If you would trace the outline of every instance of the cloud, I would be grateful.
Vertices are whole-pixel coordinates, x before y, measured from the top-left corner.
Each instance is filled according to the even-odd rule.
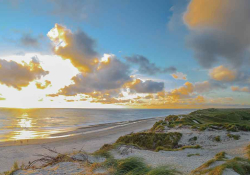
[[[29,33],[27,34],[23,34],[21,38],[20,39],[20,43],[22,46],[31,47],[35,47],[35,48],[40,46],[39,40],[43,39],[43,35],[39,35],[38,37],[34,37],[30,34]]]
[[[171,74],[174,79],[183,80],[187,80],[187,75],[181,72],[177,72],[172,74]]]
[[[60,56],[64,59],[69,59],[74,66],[81,72],[90,72],[94,70],[97,65],[97,58],[98,54],[95,50],[95,41],[82,31],[80,30],[76,31],[78,32],[73,33],[68,29],[65,27],[55,23],[55,27],[49,31],[50,32],[46,35],[52,40],[54,44],[54,53],[59,56]]]
[[[145,74],[154,75],[160,73],[171,73],[176,72],[177,69],[174,67],[170,67],[162,68],[157,66],[153,63],[150,62],[149,59],[141,55],[136,55],[129,57],[125,57],[126,61],[133,64],[139,65],[139,72]]]
[[[49,80],[45,80],[45,83],[43,84],[39,82],[36,83],[36,87],[39,89],[45,89],[52,84],[51,83]]]
[[[81,73],[76,76],[72,78],[74,84],[64,87],[59,93],[59,94],[64,95],[75,95],[79,93],[90,93],[94,91],[103,91],[121,88],[126,82],[131,81],[130,74],[129,66],[125,64],[119,60],[114,56],[111,56],[107,61],[99,62],[98,66],[93,72],[87,73]]]
[[[182,98],[186,98],[191,96],[190,95],[194,92],[194,87],[192,83],[188,82],[187,82],[184,84],[185,85],[181,87],[173,90],[167,94],[167,96],[177,100]]]
[[[232,86],[231,89],[232,91],[237,92],[245,92],[249,93],[250,91],[249,87],[244,87],[240,88],[239,86]]]
[[[208,68],[212,67],[215,63],[225,61],[234,67],[237,68],[241,66],[244,61],[249,60],[250,56],[249,52],[250,40],[250,25],[249,21],[250,15],[250,1],[248,0],[232,1],[234,0],[201,0],[192,0],[189,5],[183,19],[185,23],[192,32],[188,40],[188,45],[194,50],[196,58],[202,66]]]
[[[212,88],[212,86],[210,82],[209,81],[205,81],[203,82],[198,82],[194,84],[195,91],[199,93],[202,93],[210,91]]]
[[[126,84],[125,87],[131,89],[129,90],[133,90],[138,93],[154,93],[162,91],[164,88],[164,83],[162,82],[157,82],[150,80],[143,81],[139,79],[137,79],[133,80],[133,81]]]
[[[211,78],[217,81],[230,82],[234,81],[236,79],[237,75],[236,71],[230,70],[222,65],[217,67],[216,67],[211,70],[209,74]]]
[[[198,103],[204,103],[206,101],[204,97],[199,95],[195,98],[195,101]]]
[[[37,61],[37,59],[33,58],[32,59],[29,64],[26,63],[20,64],[16,62],[12,61],[0,60],[0,83],[8,86],[13,87],[19,90],[20,90],[24,87],[28,86],[30,82],[39,79],[43,76],[47,75],[50,72],[43,70],[43,69]]]

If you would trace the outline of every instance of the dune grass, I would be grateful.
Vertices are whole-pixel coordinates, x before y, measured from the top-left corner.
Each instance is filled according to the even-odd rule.
[[[199,145],[186,145],[188,146],[183,146],[178,148],[172,149],[161,147],[162,146],[157,147],[155,151],[157,152],[162,150],[165,151],[180,151],[186,149],[198,149],[203,148]]]
[[[9,171],[4,172],[3,175],[13,175],[14,173],[15,172],[20,169],[18,164],[19,163],[15,162],[14,163],[11,170]]]
[[[206,167],[207,168],[217,161],[222,161],[226,160],[226,156],[225,158],[226,153],[225,152],[221,152],[217,154],[216,154],[214,158],[208,161],[196,169],[191,173],[196,174],[202,174],[207,173]]]
[[[173,149],[178,147],[178,143],[182,136],[182,134],[180,133],[175,132],[171,133],[152,133],[143,132],[139,133],[133,133],[128,135],[122,136],[115,142],[118,144],[133,144],[139,146],[140,148],[154,151],[159,147],[161,147],[165,149]]]
[[[221,140],[220,136],[216,136],[214,139],[214,141],[218,142],[222,141]]]
[[[227,135],[229,138],[233,138],[235,140],[239,140],[240,139],[240,135],[237,135],[228,133]]]
[[[194,129],[199,129],[197,130],[203,131],[207,129],[208,128],[220,130],[223,129],[234,132],[241,131],[250,131],[250,109],[216,109],[210,108],[212,109],[206,109],[194,111],[187,115],[171,115],[167,116],[164,120],[158,122],[152,127],[150,131],[153,132],[159,131],[159,128],[162,128],[166,126],[171,128],[177,126],[186,125],[190,126]]]
[[[198,153],[194,154],[188,154],[187,157],[198,156],[200,156],[200,154]]]
[[[246,147],[248,159],[250,159],[250,144]]]
[[[111,157],[111,154],[108,152],[113,149],[114,149],[119,145],[117,144],[104,144],[100,149],[93,153],[93,155],[98,156],[99,156],[107,158]]]
[[[227,159],[225,155],[227,154],[225,152],[221,152],[221,153],[216,154],[216,156],[212,159],[208,161],[198,168],[192,172],[195,175],[200,175],[204,174],[209,175],[222,175],[225,170],[228,169],[234,171],[240,175],[246,175],[250,173],[250,159],[248,159],[236,157],[230,160]],[[212,164],[216,162],[217,161],[224,161],[222,164],[211,168],[209,168]]]
[[[110,170],[110,174],[115,175],[176,175],[181,173],[179,172],[174,169],[172,169],[167,166],[162,166],[154,168],[153,168],[145,163],[142,158],[135,157],[131,157],[124,159],[118,160],[113,158],[113,157],[109,157],[103,164],[103,168],[104,167]]]

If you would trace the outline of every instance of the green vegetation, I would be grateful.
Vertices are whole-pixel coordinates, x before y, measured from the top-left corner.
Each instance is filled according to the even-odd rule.
[[[95,156],[99,156],[107,158],[111,157],[110,153],[108,152],[111,150],[116,148],[117,146],[117,144],[104,144],[101,148],[94,153]]]
[[[235,140],[239,140],[240,139],[240,135],[236,135],[228,133],[227,135],[229,138],[233,138]]]
[[[135,174],[145,174],[150,171],[150,167],[145,164],[141,158],[131,157],[130,158],[122,159],[123,160],[118,160],[116,171],[114,174],[116,175]]]
[[[146,164],[141,158],[133,157],[128,158],[119,160],[117,160],[112,157],[110,157],[100,166],[104,167],[110,170],[110,174],[115,175],[175,175],[180,174],[179,172],[166,166],[162,166],[154,168],[151,167]]]
[[[14,163],[11,170],[9,171],[4,172],[3,174],[6,175],[13,175],[14,173],[15,172],[20,169],[17,162],[14,162]]]
[[[190,142],[195,141],[199,138],[196,136],[193,137],[189,139]]]
[[[178,148],[178,143],[182,136],[182,134],[180,133],[175,132],[171,133],[150,133],[143,132],[139,133],[133,133],[128,135],[122,136],[115,142],[118,144],[127,144],[125,145],[131,144],[136,145],[141,148],[144,149],[146,149],[154,151],[159,147],[161,147],[165,149],[171,149]]]
[[[194,172],[194,174],[200,174],[217,175],[222,175],[224,170],[226,169],[230,169],[241,175],[246,175],[250,173],[250,160],[242,158],[236,157],[236,158],[229,160],[226,161],[221,165],[211,168],[205,169],[198,171]]]
[[[162,132],[165,128],[166,127],[163,127],[167,125],[166,121],[161,120],[157,122],[156,122],[151,129],[151,132]]]
[[[216,156],[212,159],[207,162],[192,172],[194,175],[198,174],[200,175],[204,174],[211,175],[222,175],[224,170],[226,169],[230,169],[241,175],[246,175],[250,173],[250,160],[248,159],[247,159],[236,157],[230,160],[226,159],[225,154],[225,152],[221,152],[221,153],[216,154]],[[210,166],[217,161],[224,161],[224,163],[220,165],[210,168],[208,167]]]
[[[225,158],[226,153],[225,152],[221,152],[217,154],[216,154],[214,158],[208,161],[199,167],[195,170],[194,169],[193,174],[202,174],[204,172],[208,172],[205,170],[203,170],[209,167],[211,165],[217,161],[222,161],[226,160],[226,156]]]
[[[249,144],[246,148],[247,151],[247,155],[250,160],[250,146]]]
[[[221,140],[220,136],[217,136],[213,139],[217,142],[220,142]]]
[[[200,156],[200,154],[198,153],[194,154],[188,154],[187,157],[198,156]]]
[[[188,146],[183,146],[179,148],[173,149],[166,148],[162,147],[161,146],[157,147],[155,151],[157,152],[162,150],[165,151],[178,151],[186,149],[198,149],[203,148],[199,145],[186,145]]]
[[[151,129],[151,131],[156,131],[156,128],[161,128],[161,126],[176,127],[174,126],[188,125],[192,127],[193,129],[197,129],[202,131],[207,129],[208,128],[220,130],[223,129],[234,132],[241,130],[242,131],[250,131],[250,109],[215,109],[211,108],[213,109],[208,109],[198,110],[191,113],[187,115],[170,115],[165,118],[165,121],[161,121],[154,125]]]

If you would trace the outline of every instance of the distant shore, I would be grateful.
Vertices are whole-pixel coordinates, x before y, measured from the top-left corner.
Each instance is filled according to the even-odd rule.
[[[72,131],[51,135],[51,138],[39,139],[22,140],[3,142],[0,143],[0,163],[0,173],[9,170],[15,161],[20,164],[22,163],[27,164],[28,162],[36,159],[36,154],[45,154],[49,152],[42,147],[51,147],[56,149],[59,153],[64,153],[72,151],[76,151],[82,149],[88,152],[93,152],[100,148],[103,144],[115,142],[120,136],[133,132],[137,132],[146,130],[151,128],[155,122],[165,117],[156,117],[158,118],[142,119],[133,121],[121,122],[102,124],[85,127],[78,128]]]

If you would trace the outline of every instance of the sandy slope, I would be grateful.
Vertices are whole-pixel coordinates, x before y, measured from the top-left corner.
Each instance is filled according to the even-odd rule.
[[[153,166],[164,165],[168,165],[177,169],[185,174],[190,174],[191,171],[197,168],[209,160],[213,158],[216,154],[220,152],[225,151],[230,158],[237,157],[246,157],[246,152],[245,147],[250,144],[250,132],[234,132],[231,134],[237,134],[241,136],[240,140],[235,140],[227,136],[227,131],[216,130],[204,131],[199,131],[190,129],[187,127],[183,127],[178,129],[168,129],[164,132],[179,132],[183,134],[179,144],[184,145],[194,145],[198,144],[202,146],[202,149],[187,149],[179,151],[162,151],[156,152],[144,150],[140,150],[136,149],[129,150],[127,155],[121,155],[122,148],[113,152],[114,157],[119,159],[128,157],[132,156],[136,156],[144,158],[147,163]],[[198,138],[196,142],[189,141],[190,137],[191,138],[195,136]],[[219,136],[221,137],[221,142],[214,141],[214,137]],[[200,154],[198,155],[190,156],[187,156],[191,154]]]

